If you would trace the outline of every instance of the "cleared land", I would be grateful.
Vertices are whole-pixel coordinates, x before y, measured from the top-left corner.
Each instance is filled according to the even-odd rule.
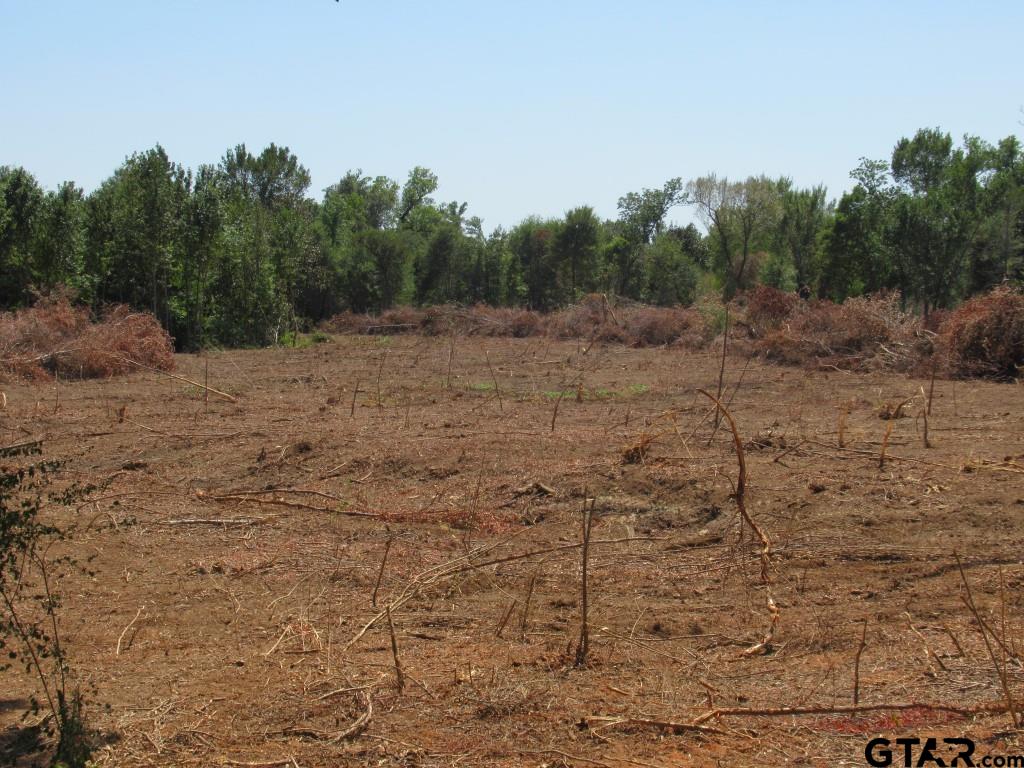
[[[66,478],[102,485],[89,502],[58,514],[78,526],[71,545],[93,573],[66,581],[62,624],[74,666],[91,689],[89,723],[110,737],[96,755],[100,766],[395,766],[864,765],[864,746],[871,736],[972,736],[982,753],[1024,754],[1020,732],[1013,732],[998,667],[1019,701],[1024,701],[1024,671],[1019,658],[1024,610],[1024,391],[1019,385],[937,381],[925,448],[921,413],[929,383],[899,376],[813,373],[729,358],[724,393],[746,447],[746,510],[771,541],[770,565],[762,575],[762,543],[741,521],[733,495],[738,469],[731,435],[696,389],[717,390],[720,364],[713,349],[706,355],[544,340],[341,336],[310,349],[224,352],[209,355],[210,385],[231,394],[234,402],[156,373],[58,385],[9,385],[0,445],[42,438],[45,458],[67,458]],[[575,667],[580,627],[581,520],[586,497],[595,499],[588,568],[589,656]],[[0,689],[0,730],[14,724],[31,681],[11,671]],[[820,712],[779,716],[723,714],[682,729],[716,708],[821,708]],[[994,654],[964,602],[957,550]],[[178,355],[176,374],[203,382],[205,358]],[[777,628],[766,652],[747,653],[769,629],[768,590],[778,607]],[[851,713],[858,656],[857,704],[927,706]],[[399,689],[385,607],[389,606],[403,679]],[[894,420],[879,417],[914,395]],[[940,707],[996,710],[977,716]]]

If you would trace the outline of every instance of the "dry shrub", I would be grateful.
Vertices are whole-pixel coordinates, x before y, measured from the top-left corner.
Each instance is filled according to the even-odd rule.
[[[901,311],[899,293],[887,293],[848,299],[843,305],[821,300],[796,307],[778,329],[769,332],[755,344],[755,349],[769,359],[791,365],[837,366],[845,369],[907,371],[919,370],[923,360],[932,354],[934,334],[925,330],[921,320]]]
[[[952,313],[941,329],[940,343],[947,356],[951,371],[958,375],[1009,379],[1017,377],[1024,360],[1024,296],[1018,291],[1003,287],[997,287],[988,293],[969,300]]]
[[[414,331],[422,327],[426,319],[426,312],[415,308],[406,306],[401,306],[388,309],[380,315],[372,325],[380,326],[380,332]]]
[[[0,314],[0,374],[8,377],[46,380],[55,372],[66,378],[105,377],[134,369],[127,359],[161,370],[170,370],[174,367],[173,341],[151,314],[134,312],[125,306],[115,306],[109,309],[98,322],[92,322],[87,308],[73,306],[68,295],[62,293],[40,299],[33,307]]]
[[[603,294],[588,294],[577,304],[549,314],[545,316],[544,329],[546,335],[558,339],[595,339],[601,341],[623,341],[624,337],[608,301]]]
[[[109,309],[98,323],[88,325],[67,353],[56,356],[58,370],[64,377],[100,378],[128,372],[135,369],[129,360],[160,370],[172,370],[174,366],[174,349],[172,340],[152,314],[135,312],[122,304]]]
[[[699,349],[705,347],[710,340],[711,331],[703,316],[696,310],[684,308],[646,307],[636,307],[624,312],[623,322],[629,343],[638,347],[673,345],[691,349]]]
[[[538,313],[520,308],[496,308],[478,304],[465,311],[464,315],[467,333],[480,336],[525,338],[538,335],[542,325],[542,318]]]
[[[370,326],[374,324],[374,320],[370,316],[363,314],[357,314],[350,311],[344,311],[322,322],[320,325],[321,330],[330,333],[344,334],[349,333],[365,333]]]
[[[759,337],[772,330],[778,329],[793,313],[800,301],[798,296],[767,285],[759,285],[745,293],[746,313],[746,320],[751,329],[752,335]]]

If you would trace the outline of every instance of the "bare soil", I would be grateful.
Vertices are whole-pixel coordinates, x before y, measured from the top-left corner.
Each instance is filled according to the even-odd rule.
[[[340,336],[314,347],[177,356],[177,375],[213,385],[237,402],[149,371],[104,381],[4,386],[9,403],[0,416],[0,445],[41,438],[46,459],[67,459],[66,479],[99,485],[86,504],[52,513],[76,529],[70,545],[89,567],[64,581],[61,621],[74,669],[88,693],[88,723],[100,733],[99,766],[664,766],[865,765],[864,746],[872,736],[971,736],[982,754],[1024,754],[1021,732],[1013,729],[997,667],[1024,702],[1021,631],[1024,615],[1024,389],[1015,384],[937,381],[925,448],[922,412],[930,382],[883,374],[811,373],[729,358],[723,394],[746,447],[746,509],[773,544],[765,585],[759,539],[741,521],[733,495],[738,471],[732,436],[697,389],[717,390],[720,364],[713,349],[706,354],[530,339]],[[588,573],[589,653],[582,667],[575,664],[580,628],[582,509],[594,498]],[[10,671],[0,684],[0,731],[14,732],[33,681]],[[699,720],[706,729],[684,728],[715,708],[775,709],[783,707],[821,708],[808,714],[725,714]],[[957,552],[981,616],[991,629],[992,657],[967,607]],[[858,705],[919,706],[850,713],[861,636]],[[752,653],[769,628],[768,590],[780,611],[774,637]],[[399,687],[385,607],[389,606],[402,675]],[[975,716],[941,707],[994,709]],[[896,420],[881,418],[911,396]]]

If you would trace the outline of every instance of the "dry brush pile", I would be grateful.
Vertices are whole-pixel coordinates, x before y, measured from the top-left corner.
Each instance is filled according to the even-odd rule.
[[[65,378],[102,378],[124,373],[136,367],[133,363],[166,371],[174,367],[174,347],[171,338],[152,314],[136,312],[123,305],[110,306],[98,319],[94,319],[87,308],[73,305],[66,295],[40,299],[33,307],[0,314],[0,379],[46,380],[55,375]]]
[[[954,311],[938,310],[923,318],[905,310],[898,292],[851,298],[840,304],[825,300],[809,301],[768,286],[757,286],[726,305],[707,301],[695,307],[657,307],[634,304],[613,305],[603,294],[592,294],[571,307],[546,314],[515,308],[437,306],[427,308],[397,307],[377,316],[341,313],[323,324],[324,331],[340,333],[451,335],[518,338],[545,336],[556,339],[626,344],[635,347],[670,346],[695,351],[720,343],[725,324],[731,325],[728,344],[733,353],[745,353],[786,365],[865,372],[875,370],[924,375],[935,369],[940,375],[1008,379],[1016,377],[1024,359],[1024,294],[1002,287],[970,300]]]

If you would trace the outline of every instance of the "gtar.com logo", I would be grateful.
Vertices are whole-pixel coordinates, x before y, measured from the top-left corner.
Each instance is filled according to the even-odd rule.
[[[902,766],[906,768],[925,768],[931,766],[938,768],[973,768],[978,765],[984,768],[1024,768],[1024,755],[1004,756],[986,755],[982,757],[975,757],[976,747],[974,741],[966,737],[937,739],[935,738],[901,737],[894,740],[875,738],[868,742],[865,748],[865,757],[868,764],[877,768],[887,768],[891,766]]]

